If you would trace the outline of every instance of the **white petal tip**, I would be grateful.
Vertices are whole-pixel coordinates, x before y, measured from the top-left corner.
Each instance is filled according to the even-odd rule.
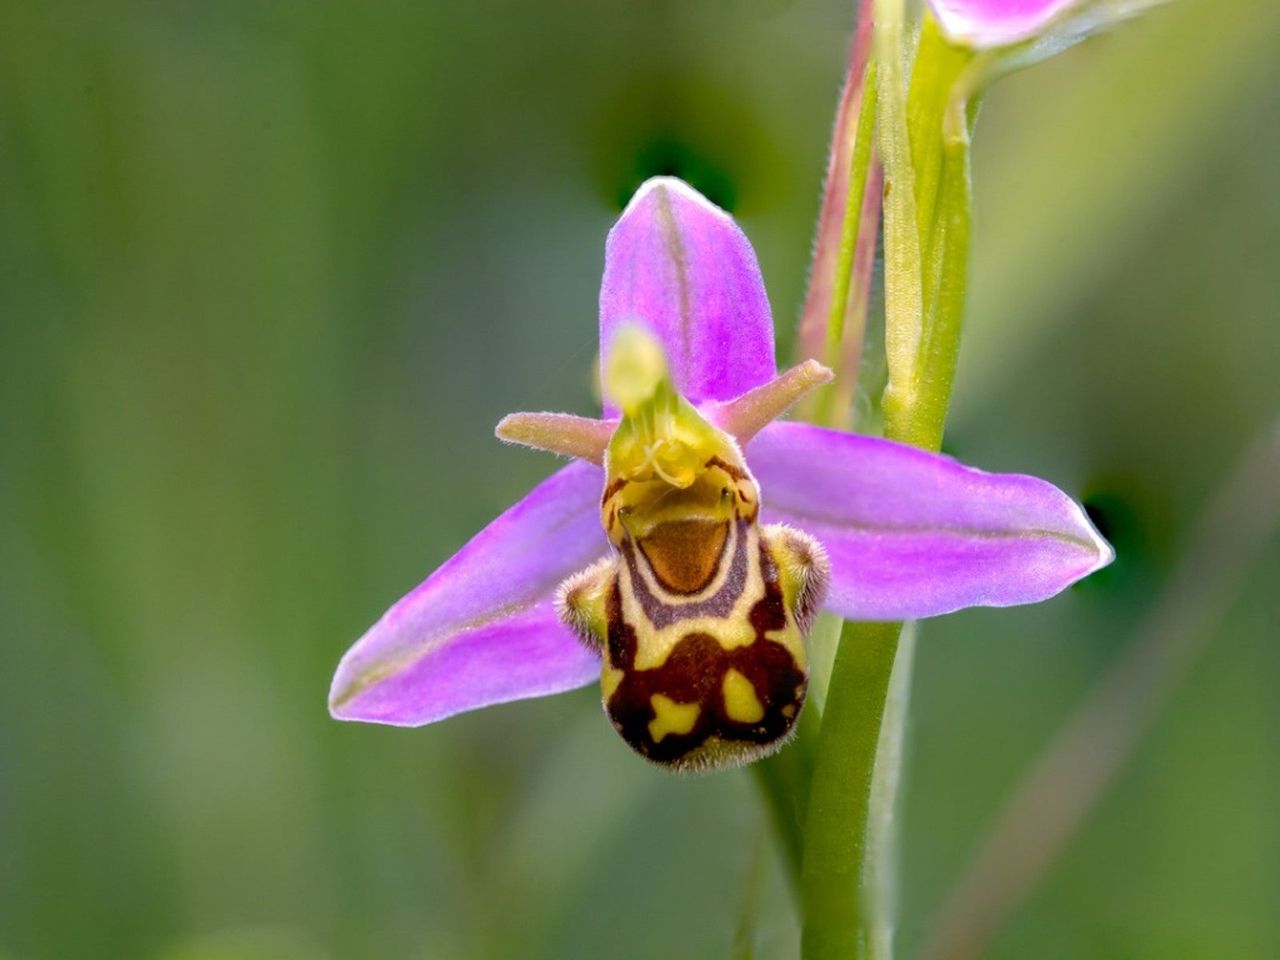
[[[1078,512],[1080,525],[1088,537],[1094,549],[1095,555],[1095,560],[1089,571],[1091,573],[1109,566],[1116,558],[1116,552],[1113,546],[1104,538],[1091,519],[1083,506],[1077,503],[1075,507]]]
[[[708,211],[723,217],[729,217],[728,213],[713,203],[693,187],[681,179],[667,175],[653,176],[642,183],[624,209],[621,218],[625,218],[636,207],[647,199],[650,194],[659,191],[668,191],[681,199],[693,202]]]

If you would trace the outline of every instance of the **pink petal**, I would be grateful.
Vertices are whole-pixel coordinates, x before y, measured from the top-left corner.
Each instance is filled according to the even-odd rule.
[[[890,621],[934,616],[970,606],[1007,606],[1043,600],[1110,562],[1114,555],[1076,503],[1047,481],[1018,474],[991,474],[961,465],[952,459],[893,442],[782,421],[765,429],[747,448],[747,460],[761,486],[765,522],[785,522],[811,533],[825,545],[832,563],[832,582],[826,605],[849,619]]]
[[[1080,0],[928,0],[945,34],[951,39],[979,49],[1003,46],[1027,40],[1038,34],[1061,12],[1077,4]]]
[[[603,471],[586,463],[574,463],[558,471],[491,523],[425,581],[397,603],[346,653],[337,670],[330,694],[330,712],[339,719],[372,721],[404,726],[419,725],[490,704],[560,692],[583,685],[598,677],[599,661],[556,619],[551,600],[560,581],[608,552],[598,513]]]
[[[682,181],[662,176],[643,183],[608,236],[600,302],[600,343],[603,358],[618,326],[638,322],[653,331],[664,348],[677,389],[693,402],[730,399],[772,378],[776,372],[771,314],[758,264],[749,241],[731,217]],[[606,407],[607,416],[617,412]]]

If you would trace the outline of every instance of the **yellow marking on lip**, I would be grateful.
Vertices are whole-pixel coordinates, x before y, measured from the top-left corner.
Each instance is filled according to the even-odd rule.
[[[648,725],[649,734],[655,744],[670,734],[684,735],[689,733],[696,723],[700,712],[700,707],[697,703],[681,704],[661,694],[653,694],[649,699],[655,715]]]
[[[725,673],[722,685],[723,696],[726,712],[729,718],[739,723],[750,724],[759,722],[764,716],[765,710],[751,681],[738,670],[731,668]]]
[[[679,642],[691,633],[701,633],[709,635],[726,651],[748,646],[756,640],[757,635],[742,611],[735,609],[735,614],[726,618],[720,618],[708,616],[681,620],[663,630],[655,631],[648,627],[648,621],[638,617],[633,623],[643,624],[647,629],[637,629],[638,641],[634,669],[639,670],[657,669],[665,664]],[[751,605],[743,605],[747,611]]]
[[[606,662],[602,665],[601,680],[602,697],[604,701],[610,700],[624,678],[624,671]]]

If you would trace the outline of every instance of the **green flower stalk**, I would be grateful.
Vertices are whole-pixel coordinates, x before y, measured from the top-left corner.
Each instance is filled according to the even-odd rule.
[[[875,141],[884,169],[885,348],[889,378],[881,403],[885,437],[929,450],[941,447],[959,349],[968,272],[971,207],[970,137],[980,91],[994,77],[1036,60],[1149,5],[1149,1],[1076,3],[1059,0],[932,0],[918,32],[908,22],[904,0],[873,0],[872,57],[865,75],[875,83]],[[892,925],[882,914],[893,893],[884,889],[888,840],[871,835],[877,824],[891,823],[882,806],[892,803],[897,771],[876,764],[900,764],[901,730],[882,729],[893,675],[909,676],[910,662],[897,665],[902,623],[846,623],[836,655],[810,781],[802,787],[805,800],[800,886],[806,958],[889,957]],[[856,235],[855,204],[846,204],[845,235]],[[890,724],[905,722],[900,689]],[[839,290],[849,282],[837,276],[822,285]],[[855,151],[849,179],[860,176]],[[836,269],[853,269],[844,260]]]

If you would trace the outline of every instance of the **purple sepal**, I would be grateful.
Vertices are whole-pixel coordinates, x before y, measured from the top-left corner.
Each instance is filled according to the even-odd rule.
[[[887,621],[929,617],[971,606],[1007,606],[1044,600],[1111,561],[1114,552],[1091,525],[1082,508],[1054,486],[1031,476],[988,473],[961,465],[953,459],[889,441],[785,421],[768,426],[747,448],[747,460],[762,489],[765,522],[785,522],[811,533],[825,546],[831,560],[832,580],[825,606],[850,619]]]
[[[608,236],[600,302],[600,344],[602,357],[607,356],[614,332],[622,325],[638,322],[656,334],[666,355],[676,389],[694,403],[731,399],[771,379],[776,372],[771,314],[757,259],[747,238],[731,217],[685,183],[662,176],[643,183]],[[616,415],[616,410],[606,405],[606,416]]]
[[[543,600],[522,612],[459,632],[359,692],[331,711],[336,718],[404,726],[418,726],[487,705],[563,692],[599,680],[600,660],[569,632],[556,615],[551,600]]]
[[[333,680],[329,707],[334,717],[413,727],[485,705],[558,692],[582,685],[598,677],[599,663],[555,616],[551,599],[561,580],[606,554],[609,548],[599,520],[599,498],[603,483],[602,470],[586,463],[574,463],[558,471],[491,523],[419,586],[394,605],[345,655]]]

